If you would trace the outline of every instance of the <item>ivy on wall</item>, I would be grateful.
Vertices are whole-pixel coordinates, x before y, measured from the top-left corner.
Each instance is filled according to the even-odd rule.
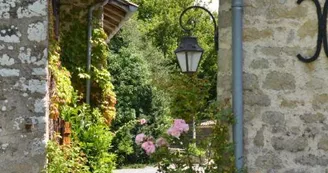
[[[111,142],[114,134],[110,130],[110,125],[112,120],[115,116],[115,107],[116,101],[110,74],[107,70],[107,58],[109,50],[105,41],[107,36],[97,20],[94,25],[92,44],[93,45],[92,60],[92,71],[90,75],[86,73],[86,50],[87,44],[86,33],[87,27],[83,20],[78,20],[81,15],[81,8],[76,7],[72,7],[76,13],[70,13],[68,16],[77,20],[62,20],[61,33],[61,37],[60,41],[56,41],[53,30],[53,23],[50,22],[49,29],[49,71],[51,75],[50,96],[50,119],[62,119],[71,124],[71,144],[60,146],[56,141],[62,137],[56,134],[53,140],[48,143],[47,152],[48,163],[45,172],[57,173],[76,172],[88,172],[103,173],[110,172],[114,169],[116,156],[108,151],[111,146]],[[85,82],[86,78],[92,78],[92,92],[90,105],[84,104]],[[49,1],[49,22],[53,20],[51,3]],[[67,13],[61,13],[61,18],[66,18]],[[69,22],[69,28],[64,22]]]
[[[86,37],[86,30],[87,26],[83,23],[76,20],[70,23],[71,25],[70,29],[62,35],[61,46],[63,49],[61,56],[63,65],[71,72],[72,76],[72,82],[75,89],[79,91],[79,93],[83,98],[86,88],[85,79],[91,77],[91,106],[100,108],[103,115],[106,119],[106,122],[109,126],[114,117],[115,119],[115,112],[116,96],[113,90],[114,88],[111,82],[111,78],[110,74],[107,69],[107,59],[109,52],[107,44],[105,41],[107,36],[99,24],[95,23],[95,29],[93,30],[92,49],[92,58],[91,75],[86,73],[86,49],[87,51],[86,42],[87,38]]]

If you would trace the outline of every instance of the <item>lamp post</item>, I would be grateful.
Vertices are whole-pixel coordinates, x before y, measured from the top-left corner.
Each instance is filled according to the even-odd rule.
[[[183,73],[192,74],[196,72],[197,72],[198,67],[202,57],[204,51],[198,44],[197,38],[190,35],[195,26],[195,21],[191,20],[188,20],[192,27],[193,28],[187,28],[187,27],[183,25],[182,17],[186,14],[186,12],[193,9],[199,9],[203,10],[209,14],[211,18],[214,25],[214,35],[215,47],[217,51],[218,49],[218,29],[215,18],[213,16],[210,11],[203,7],[199,6],[190,6],[183,11],[180,16],[179,21],[181,27],[188,35],[181,38],[181,41],[178,48],[175,51],[176,56],[181,70]],[[193,115],[193,139],[196,139],[196,130],[195,115]]]
[[[192,28],[187,28],[187,27],[183,25],[182,19],[186,12],[193,9],[199,9],[203,10],[209,14],[212,20],[215,29],[214,34],[215,49],[218,50],[218,28],[216,23],[216,19],[215,19],[210,11],[203,7],[199,6],[190,6],[183,11],[180,16],[179,22],[181,27],[188,35],[181,38],[181,41],[178,48],[175,51],[180,68],[183,73],[187,73],[191,74],[196,72],[198,68],[200,60],[201,60],[204,50],[198,45],[197,38],[195,37],[190,36],[191,32],[194,29],[195,25],[193,22]]]
[[[243,56],[242,52],[243,48],[242,41],[242,32],[243,26],[242,21],[244,4],[243,0],[232,0],[232,31],[233,29],[232,38],[232,42],[233,68],[232,72],[233,80],[232,78],[233,89],[232,93],[233,109],[234,117],[236,122],[233,128],[234,149],[235,161],[235,165],[239,173],[243,168],[244,164],[243,147],[243,77],[242,69],[243,67],[242,62]],[[175,51],[178,61],[182,72],[187,73],[194,73],[196,72],[203,53],[203,49],[198,45],[196,37],[186,36],[181,39],[179,47]],[[182,29],[190,35],[190,31],[194,29],[196,23],[192,23],[193,27],[189,29],[184,26],[182,22],[182,18],[185,13],[189,10],[194,9],[199,9],[203,10],[209,14],[212,20],[215,29],[214,34],[214,38],[215,48],[218,52],[218,36],[219,38],[218,27],[216,21],[210,11],[203,7],[199,6],[192,6],[187,8],[181,13],[180,18],[180,25]]]

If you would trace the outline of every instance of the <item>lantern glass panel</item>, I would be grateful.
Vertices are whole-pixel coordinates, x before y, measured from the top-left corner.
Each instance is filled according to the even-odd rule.
[[[182,72],[187,72],[186,56],[186,52],[180,52],[176,53],[176,54],[178,61],[180,67]]]
[[[189,67],[188,72],[196,72],[202,55],[202,52],[196,52],[192,51],[187,53],[188,55],[188,69]]]

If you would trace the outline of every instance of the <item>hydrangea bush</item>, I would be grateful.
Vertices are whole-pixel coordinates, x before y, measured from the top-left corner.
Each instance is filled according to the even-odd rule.
[[[214,110],[209,111],[212,113],[204,112],[210,114],[211,119],[215,121],[215,125],[213,125],[212,132],[208,137],[202,138],[199,140],[193,139],[189,133],[188,135],[189,126],[184,119],[176,119],[172,121],[171,127],[166,130],[166,133],[156,139],[149,135],[142,133],[135,136],[135,143],[141,147],[149,157],[157,163],[158,171],[165,173],[198,173],[202,172],[211,173],[229,173],[235,171],[233,152],[233,146],[229,140],[229,128],[233,122],[232,114],[230,108],[223,108],[218,109],[217,104],[213,105]]]
[[[169,146],[167,141],[166,138],[162,137],[159,138],[155,140],[154,138],[150,136],[147,136],[143,133],[141,133],[135,136],[135,142],[138,146],[139,144],[147,154],[150,155],[155,152],[157,146],[158,147],[167,147]],[[176,138],[177,138],[178,140],[182,133],[184,133],[188,132],[189,128],[189,126],[190,125],[186,124],[185,120],[181,119],[175,119],[173,125],[167,130],[167,134]]]

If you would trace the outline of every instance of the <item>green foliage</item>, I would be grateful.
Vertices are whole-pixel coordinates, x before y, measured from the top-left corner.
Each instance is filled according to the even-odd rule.
[[[166,127],[169,119],[166,115],[185,118],[190,122],[193,117],[200,119],[209,119],[208,115],[201,114],[209,105],[209,101],[216,99],[216,88],[217,56],[214,46],[213,37],[214,29],[212,23],[206,13],[198,10],[188,12],[187,16],[195,16],[198,23],[193,34],[198,37],[201,45],[206,50],[197,75],[191,77],[179,75],[177,67],[176,59],[173,53],[177,46],[178,38],[185,35],[179,25],[179,17],[181,12],[187,7],[193,5],[193,0],[182,1],[178,0],[134,0],[139,5],[137,18],[132,19],[123,26],[123,31],[114,37],[110,43],[110,47],[113,53],[109,58],[110,70],[113,77],[113,82],[118,99],[117,110],[117,117],[114,123],[114,128],[134,119],[145,118],[149,120],[151,135],[156,137],[161,134]],[[132,128],[119,135],[119,138],[114,139],[114,148],[118,148],[117,152],[122,160],[137,160],[141,163],[146,156],[141,154],[140,148],[131,145],[131,141],[127,140],[134,137],[136,133],[140,132],[141,128]]]
[[[59,106],[62,104],[70,104],[74,96],[74,88],[72,87],[71,80],[70,72],[64,67],[61,65],[60,54],[61,50],[58,42],[56,41],[53,28],[53,23],[49,22],[50,27],[49,32],[49,37],[50,43],[48,47],[49,65],[49,71],[51,75],[50,99],[51,102],[50,107],[50,113],[49,117],[55,119],[59,117]],[[54,16],[50,15],[50,21],[52,21],[53,17]],[[52,7],[50,4],[49,6],[50,12]]]
[[[110,131],[109,127],[106,123],[106,120],[98,109],[92,109],[87,105],[85,104],[80,106],[62,106],[61,113],[64,120],[68,121],[72,124],[72,128],[73,134],[78,140],[82,150],[85,154],[88,161],[88,165],[90,165],[90,171],[102,173],[103,172],[107,172],[113,169],[115,164],[114,165],[116,156],[108,152],[111,146],[111,142],[113,135]]]
[[[177,75],[172,76],[171,84],[169,88],[169,92],[172,98],[172,101],[170,106],[171,114],[175,116],[175,118],[179,117],[184,119],[190,123],[195,116],[198,120],[209,118],[204,114],[198,113],[201,112],[205,109],[208,104],[207,100],[209,96],[208,93],[210,85],[209,80],[201,79],[194,75],[193,76]]]
[[[76,143],[72,143],[72,145],[70,146],[59,146],[56,142],[52,141],[49,141],[47,145],[47,158],[49,163],[46,168],[45,172],[54,173],[90,173],[89,168],[87,165],[87,159],[83,153],[81,149]]]
[[[163,126],[165,126],[165,104],[161,91],[159,91],[153,86],[151,77],[152,73],[148,63],[146,57],[152,56],[151,52],[157,51],[150,44],[142,42],[137,21],[133,20],[126,23],[124,30],[115,37],[111,42],[111,48],[113,51],[108,60],[110,65],[109,69],[112,75],[118,102],[116,106],[117,110],[117,114],[112,127],[115,131],[127,123],[138,119],[145,118],[152,127],[148,129],[142,129],[149,131],[155,136],[162,133]],[[128,163],[136,163],[149,162],[147,156],[131,141],[134,137],[142,128],[132,126],[132,127],[121,130],[117,133],[113,141],[113,151],[120,156],[118,162],[119,166]]]
[[[138,26],[143,41],[149,41],[160,50],[165,59],[156,58],[155,60],[148,60],[151,69],[154,69],[155,73],[152,77],[153,81],[153,85],[170,94],[170,102],[174,105],[176,101],[181,99],[181,94],[175,91],[172,86],[188,89],[192,84],[185,82],[180,82],[183,77],[179,77],[178,71],[179,71],[174,51],[177,47],[179,42],[179,38],[186,35],[180,26],[179,19],[181,12],[188,7],[194,5],[194,1],[192,0],[183,1],[175,0],[135,0],[135,2],[140,5],[138,12]],[[202,92],[205,96],[201,95],[194,95],[197,97],[203,97],[198,101],[202,104],[204,104],[203,109],[208,106],[208,102],[216,99],[217,54],[217,53],[214,47],[214,31],[213,22],[210,17],[206,12],[197,9],[188,11],[182,19],[184,26],[191,18],[196,24],[192,34],[192,35],[197,36],[201,46],[205,51],[202,60],[198,69],[197,78],[193,81],[196,86],[201,85],[205,80],[206,86]],[[177,114],[174,109],[171,113],[178,117],[183,117],[183,115]],[[189,105],[189,107],[198,107],[199,104],[195,105]],[[190,94],[194,91],[189,90]],[[183,110],[184,107],[178,108]],[[213,16],[217,16],[217,14],[213,14]],[[189,78],[184,75],[185,78]],[[192,117],[195,114],[191,114]]]
[[[161,50],[165,57],[169,57],[171,58],[173,54],[173,50],[175,49],[177,40],[182,34],[182,30],[180,29],[178,21],[179,21],[179,16],[183,9],[193,4],[195,0],[183,0],[185,1],[177,0],[135,0],[135,2],[140,5],[138,12],[138,19],[145,22],[143,24],[144,26],[141,31],[150,38],[154,45]]]
[[[195,0],[187,0],[183,1],[177,0],[134,0],[135,3],[139,4],[138,15],[138,22],[142,24],[140,26],[141,35],[145,36],[144,40],[151,41],[154,45],[160,49],[163,54],[169,61],[169,65],[177,64],[175,56],[173,52],[177,48],[180,37],[186,35],[180,26],[179,19],[181,12],[188,7],[194,5]],[[217,53],[214,47],[214,27],[209,15],[205,12],[200,10],[192,10],[187,12],[182,22],[185,23],[191,18],[197,24],[191,35],[197,36],[202,47],[205,51],[203,57],[200,69],[199,69],[201,77],[206,76],[216,79],[217,65]],[[217,17],[216,12],[212,16]],[[214,84],[216,81],[210,81]],[[211,97],[215,99],[215,96]]]
[[[107,36],[99,24],[96,23],[94,27],[92,41],[92,55],[91,74],[87,74],[86,69],[86,43],[86,25],[78,21],[70,22],[70,30],[66,31],[63,35],[60,44],[63,50],[61,56],[63,65],[71,72],[72,78],[72,82],[75,89],[78,90],[80,95],[82,95],[86,92],[85,78],[91,78],[91,107],[99,107],[103,115],[106,119],[107,124],[110,125],[112,120],[115,118],[115,112],[116,96],[113,91],[114,87],[111,82],[111,76],[107,68],[107,58],[109,53],[109,49],[105,41]]]
[[[212,132],[209,136],[200,136],[195,140],[190,138],[188,134],[184,133],[178,138],[167,135],[162,135],[169,143],[170,147],[164,146],[157,148],[155,153],[151,156],[158,164],[159,172],[170,173],[197,173],[200,169],[207,173],[228,173],[235,172],[233,152],[233,146],[229,139],[229,127],[234,123],[233,118],[229,104],[219,104],[215,102],[211,104],[209,108],[204,112],[215,124],[211,126]],[[198,169],[195,169],[195,165],[197,165]]]
[[[215,173],[219,172],[226,173],[235,172],[234,158],[233,151],[233,145],[230,139],[230,128],[234,123],[234,121],[230,103],[226,102],[227,103],[221,103],[215,102],[210,104],[209,108],[203,113],[207,114],[213,120],[217,123],[214,125],[213,131],[204,143],[200,143],[202,148],[207,148],[208,152],[207,154],[209,158],[213,161],[213,164],[206,165],[205,170],[209,173]]]
[[[65,68],[61,66],[60,59],[59,55],[60,49],[57,43],[55,42],[49,45],[49,71],[51,72],[52,76],[51,80],[52,84],[52,88],[50,90],[51,95],[50,98],[52,104],[50,106],[50,117],[55,119],[59,117],[59,108],[61,104],[70,104],[74,96],[74,90],[72,86],[71,85],[70,76],[71,78],[69,71]]]
[[[142,116],[151,112],[152,98],[152,92],[151,87],[147,81],[147,77],[145,73],[147,73],[147,69],[144,62],[140,57],[141,56],[130,52],[131,50],[128,48],[122,48],[120,54],[112,56],[109,60],[111,63],[110,69],[112,73],[114,78],[113,83],[116,87],[115,92],[116,90],[117,97],[119,101],[117,105],[118,112],[116,122],[121,120],[121,124],[128,121]]]
[[[208,16],[200,11],[192,11],[186,16],[194,16],[198,23],[193,34],[198,37],[199,41],[205,52],[198,74],[192,77],[182,76],[178,73],[176,59],[173,53],[177,46],[178,38],[184,34],[179,25],[179,16],[183,9],[194,4],[194,0],[134,0],[139,6],[137,19],[133,19],[127,23],[122,32],[111,40],[110,47],[113,53],[109,53],[108,45],[105,41],[106,35],[97,21],[95,20],[92,43],[92,74],[86,74],[86,53],[87,47],[86,40],[86,23],[80,22],[79,17],[84,18],[82,9],[69,8],[70,14],[61,12],[62,26],[61,41],[49,50],[50,69],[52,72],[55,86],[51,98],[51,115],[59,116],[72,124],[72,150],[49,143],[49,150],[48,157],[50,161],[47,167],[57,171],[64,170],[70,172],[111,172],[115,165],[116,158],[119,165],[138,162],[144,163],[149,162],[149,158],[132,140],[137,133],[144,132],[156,138],[164,134],[170,120],[169,113],[174,117],[182,117],[190,121],[194,116],[198,119],[214,119],[217,123],[214,129],[215,134],[196,147],[195,143],[186,139],[184,152],[170,152],[166,149],[160,149],[159,153],[163,153],[160,164],[163,170],[174,172],[186,172],[182,169],[187,166],[191,172],[190,158],[208,157],[214,162],[213,167],[203,165],[210,172],[233,172],[233,159],[231,155],[231,148],[228,138],[228,128],[231,123],[231,119],[225,119],[229,114],[222,114],[221,109],[213,111],[209,101],[216,99],[216,88],[217,56],[214,48],[213,35],[214,29]],[[92,87],[91,104],[87,105],[83,104],[85,89],[85,82],[86,78],[91,78]],[[137,120],[143,118],[148,119],[148,126],[136,126]],[[82,160],[77,160],[77,153],[73,156],[65,155],[66,152],[79,153]],[[172,163],[176,163],[176,170],[167,168]],[[73,162],[68,164],[63,161],[69,157]],[[116,98],[116,94],[118,102],[115,110]],[[117,114],[115,119],[116,108]]]
[[[52,39],[49,51],[49,66],[53,80],[51,100],[51,117],[55,119],[59,117],[70,123],[72,132],[71,137],[73,141],[70,146],[59,146],[56,142],[50,141],[48,144],[48,157],[49,161],[47,168],[47,172],[85,172],[102,173],[111,172],[115,166],[116,155],[109,151],[114,134],[110,130],[109,126],[112,120],[115,116],[115,106],[116,100],[110,74],[107,70],[107,58],[109,50],[106,41],[105,43],[106,35],[100,25],[95,24],[94,29],[92,42],[93,48],[92,59],[92,71],[90,75],[86,73],[85,67],[86,65],[86,25],[78,20],[69,21],[70,30],[62,29],[61,38],[59,43]],[[91,105],[87,105],[83,103],[85,90],[85,79],[91,77],[92,81],[92,86]],[[51,34],[50,38],[53,38]]]
[[[154,155],[152,155],[152,158],[158,162],[158,168],[160,172],[169,173],[192,173],[197,172],[193,167],[202,159],[199,159],[205,155],[205,150],[200,148],[196,146],[195,142],[194,142],[190,139],[188,135],[184,134],[182,134],[179,139],[172,137],[168,136],[168,135],[164,138],[168,140],[168,141],[170,145],[175,145],[179,144],[181,147],[177,148],[161,147],[159,147]]]

